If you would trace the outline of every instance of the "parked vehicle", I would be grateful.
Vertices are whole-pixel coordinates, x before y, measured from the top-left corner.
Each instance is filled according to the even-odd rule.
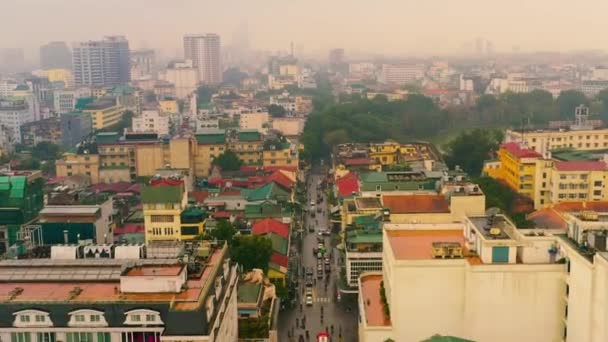
[[[319,332],[317,335],[317,342],[329,342],[329,334],[326,332]]]
[[[312,306],[313,304],[313,300],[312,295],[307,295],[305,301],[307,306]]]

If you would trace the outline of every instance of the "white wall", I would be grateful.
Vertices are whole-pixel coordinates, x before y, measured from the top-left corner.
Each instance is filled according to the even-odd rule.
[[[186,270],[182,269],[179,275],[173,276],[120,276],[120,292],[131,293],[177,293],[181,292],[181,288],[186,282]]]

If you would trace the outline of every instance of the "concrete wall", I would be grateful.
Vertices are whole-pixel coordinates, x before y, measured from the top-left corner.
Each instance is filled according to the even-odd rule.
[[[147,293],[151,292],[164,293],[179,293],[186,280],[186,270],[182,269],[180,274],[173,276],[121,276],[120,281],[120,288],[121,292],[130,293]]]

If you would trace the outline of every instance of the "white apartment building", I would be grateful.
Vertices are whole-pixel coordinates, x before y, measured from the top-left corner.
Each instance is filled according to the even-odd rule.
[[[358,63],[349,63],[349,77],[354,78],[375,78],[376,67],[373,63],[369,62],[362,62]]]
[[[391,225],[383,230],[383,272],[363,274],[359,281],[360,341],[382,341],[388,338],[398,341],[420,341],[435,334],[450,335],[477,341],[533,341],[598,342],[608,340],[608,327],[605,323],[608,318],[608,257],[606,251],[606,236],[603,232],[608,216],[577,212],[568,222],[568,230],[517,229],[504,215],[468,217],[463,224],[451,223],[430,225],[414,224]],[[384,292],[389,311],[387,317],[384,306],[380,291]]]
[[[381,79],[382,83],[391,84],[402,85],[411,83],[420,80],[424,77],[425,66],[421,64],[382,64]]]
[[[184,36],[184,58],[193,61],[193,66],[197,68],[198,70],[199,81],[207,84],[218,84],[222,82],[221,51],[220,35],[214,34],[205,34],[203,35],[188,35]]]
[[[16,80],[3,78],[4,79],[0,79],[0,97],[7,97],[14,96],[13,92],[17,87],[19,84],[15,81]]]
[[[181,99],[185,99],[196,90],[199,80],[199,71],[193,64],[193,60],[187,60],[183,62],[174,62],[160,75],[160,79],[164,80],[171,83],[175,86],[175,92],[177,97]]]
[[[268,112],[253,112],[249,113],[240,113],[239,127],[242,129],[247,129],[260,131],[265,132],[269,125],[269,121],[270,117]]]
[[[0,98],[0,125],[4,130],[6,134],[10,137],[9,140],[13,143],[21,143],[21,135],[20,128],[23,124],[34,121],[35,117],[33,105],[33,98],[17,97],[9,97],[7,98]]]
[[[74,89],[57,90],[53,91],[53,109],[57,115],[69,113],[74,111],[76,103],[79,98],[87,97],[91,96],[91,88],[78,88]]]
[[[160,135],[168,135],[169,133],[170,119],[168,115],[161,114],[156,110],[143,110],[141,115],[136,117],[132,117],[132,126],[134,132],[152,132],[157,133]]]

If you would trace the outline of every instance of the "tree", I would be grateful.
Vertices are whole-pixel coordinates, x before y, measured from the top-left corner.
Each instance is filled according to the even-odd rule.
[[[238,158],[237,154],[230,150],[226,150],[226,151],[217,157],[213,160],[212,165],[216,165],[220,167],[223,171],[238,171],[243,164],[243,162]]]
[[[43,141],[35,145],[32,150],[32,157],[36,158],[40,160],[46,160],[44,161],[55,160],[59,158],[60,147],[50,142]]]
[[[604,119],[608,119],[608,88],[601,90],[598,94],[596,98],[600,102],[601,106],[601,113],[600,113]]]
[[[248,74],[244,72],[241,72],[239,68],[235,67],[234,67],[227,69],[223,74],[223,83],[226,84],[231,85],[235,85],[237,86],[241,84],[242,80],[248,77]]]
[[[204,238],[207,240],[216,240],[225,241],[229,244],[231,244],[236,231],[232,223],[226,220],[220,220],[216,228],[212,230],[206,231]]]
[[[274,104],[272,104],[267,107],[267,109],[269,114],[273,117],[285,117],[286,114],[286,110],[281,106]]]
[[[200,106],[205,105],[211,102],[212,95],[216,92],[217,92],[217,89],[204,85],[197,87],[197,104]]]
[[[480,174],[484,160],[490,159],[493,152],[497,150],[499,145],[502,140],[502,131],[490,130],[474,129],[474,130],[462,133],[446,145],[446,152],[445,161],[450,168],[455,168],[455,166],[459,166],[466,172],[471,175],[476,175]]]
[[[243,266],[243,272],[247,272],[255,268],[263,269],[265,274],[268,269],[268,264],[273,252],[271,240],[262,235],[249,235],[245,236],[240,236],[233,240],[232,256],[234,261]]]
[[[572,119],[574,115],[575,108],[580,105],[589,105],[589,101],[582,92],[574,90],[565,90],[567,91],[562,91],[557,99],[557,103],[559,110],[560,117],[563,119]]]

